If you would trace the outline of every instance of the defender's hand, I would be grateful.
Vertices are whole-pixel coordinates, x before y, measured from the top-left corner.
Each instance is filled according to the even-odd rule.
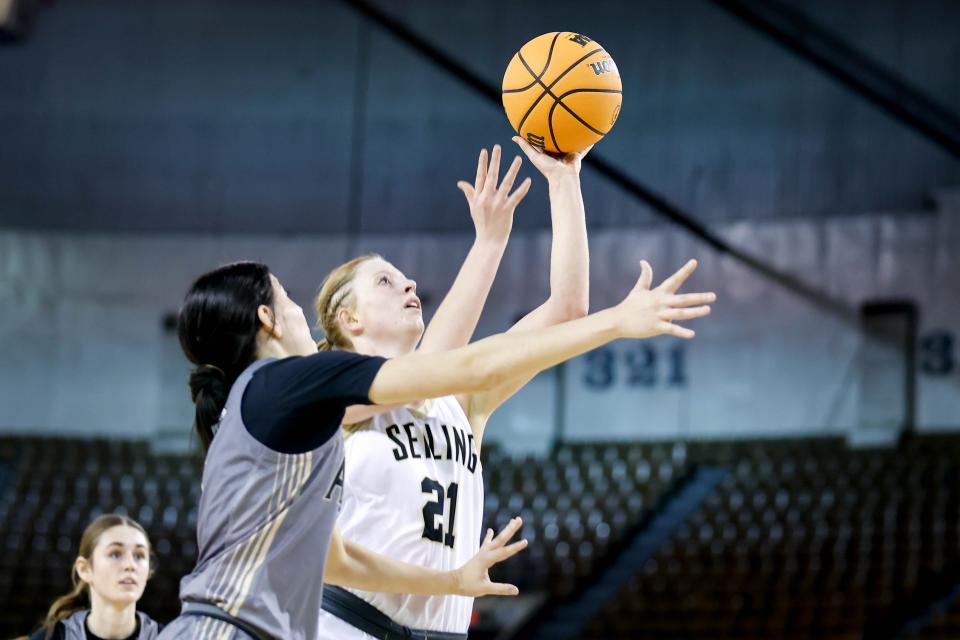
[[[477,597],[487,595],[515,596],[520,592],[515,585],[491,582],[488,572],[490,567],[511,557],[527,547],[527,541],[523,539],[510,545],[506,544],[522,525],[522,520],[517,516],[511,520],[499,535],[494,537],[492,528],[488,530],[479,551],[472,559],[455,571],[460,595]]]
[[[651,265],[642,259],[640,279],[628,296],[615,308],[618,314],[620,328],[624,338],[644,338],[665,334],[688,339],[694,337],[694,331],[672,323],[677,320],[688,320],[708,315],[711,310],[708,304],[715,301],[716,296],[713,292],[682,294],[675,294],[678,289],[697,267],[697,261],[692,259],[655,289],[650,288],[653,276]]]

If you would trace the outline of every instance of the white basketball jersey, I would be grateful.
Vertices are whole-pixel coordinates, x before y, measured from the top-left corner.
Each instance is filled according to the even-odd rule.
[[[457,399],[451,396],[426,402],[423,411],[406,408],[382,413],[345,440],[345,476],[342,508],[337,523],[344,538],[391,558],[439,570],[453,570],[464,564],[478,552],[481,536],[484,496],[481,464],[468,419]],[[473,598],[460,596],[422,596],[350,590],[396,621],[413,628],[466,634],[471,618]]]

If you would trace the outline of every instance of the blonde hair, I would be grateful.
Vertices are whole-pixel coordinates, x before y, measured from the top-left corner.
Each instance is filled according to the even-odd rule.
[[[65,619],[74,613],[90,606],[89,585],[81,579],[75,562],[71,572],[72,591],[56,599],[49,609],[43,626],[46,631],[45,638],[50,638],[57,623]],[[123,525],[131,527],[141,532],[147,540],[148,548],[150,548],[149,536],[141,525],[131,518],[118,514],[103,514],[92,521],[85,530],[81,538],[78,555],[92,564],[93,558],[93,553],[103,533],[112,527]],[[153,572],[152,547],[151,549],[150,576]]]
[[[361,265],[372,259],[383,259],[379,254],[370,253],[355,258],[339,266],[329,273],[322,283],[314,303],[317,319],[317,327],[324,331],[325,337],[318,342],[317,347],[318,351],[345,350],[353,350],[352,343],[342,330],[337,317],[340,309],[354,303],[352,284],[357,271]],[[370,421],[365,420],[358,423],[341,425],[346,436],[352,435]]]
[[[370,253],[353,259],[337,267],[328,274],[322,283],[314,302],[317,319],[317,327],[323,330],[325,337],[318,342],[317,347],[318,351],[343,350],[351,350],[353,346],[351,341],[343,332],[337,317],[340,309],[354,302],[352,283],[358,269],[362,264],[372,259],[383,259],[378,254]]]

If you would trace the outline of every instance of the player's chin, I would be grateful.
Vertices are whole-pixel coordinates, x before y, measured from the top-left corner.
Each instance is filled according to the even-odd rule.
[[[410,327],[417,328],[421,331],[423,331],[425,325],[424,324],[422,312],[418,309],[408,309],[407,314],[404,318],[404,320]]]
[[[422,316],[418,314],[416,315],[411,313],[402,319],[393,331],[398,332],[397,335],[402,335],[408,339],[416,338],[417,342],[421,338],[425,330],[425,325]]]
[[[126,604],[135,603],[139,601],[143,594],[143,588],[124,588],[118,589],[111,595],[115,596],[111,599],[118,604]]]
[[[421,338],[425,330],[425,325],[422,316],[420,316],[413,320],[413,326],[418,335],[418,339]]]

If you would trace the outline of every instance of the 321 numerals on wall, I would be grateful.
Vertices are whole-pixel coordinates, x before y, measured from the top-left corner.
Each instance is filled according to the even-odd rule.
[[[688,379],[686,368],[685,349],[681,344],[659,350],[647,344],[634,344],[624,349],[617,349],[607,346],[601,347],[587,354],[583,379],[584,385],[593,390],[604,390],[622,382],[628,386],[641,387],[653,387],[660,383],[673,387],[683,387],[687,385]]]

